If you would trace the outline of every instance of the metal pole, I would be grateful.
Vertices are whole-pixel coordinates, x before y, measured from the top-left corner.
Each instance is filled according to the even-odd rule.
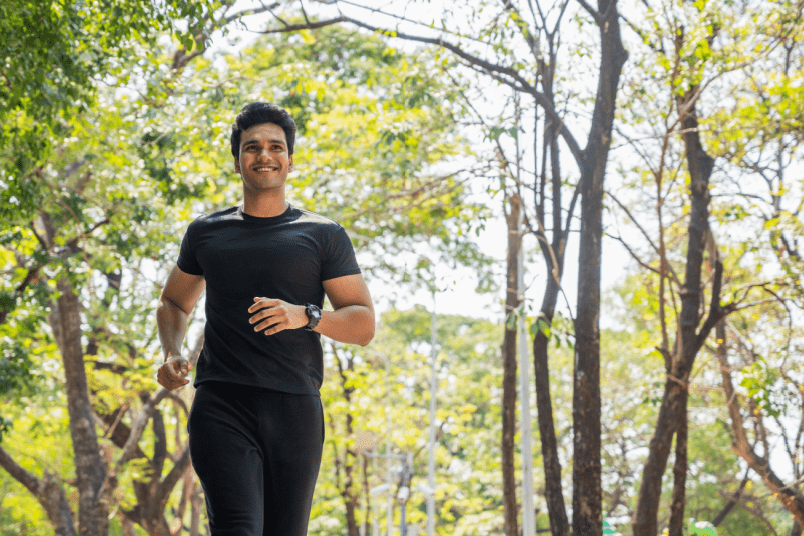
[[[386,404],[385,408],[386,420],[386,438],[387,471],[387,483],[389,487],[387,493],[387,536],[392,536],[393,528],[393,507],[392,474],[392,465],[390,439],[390,392],[389,388],[390,368],[390,361],[386,356],[385,360],[386,370]]]
[[[379,519],[378,515],[377,504],[376,503],[372,505],[373,509],[372,532],[372,536],[380,536],[379,529]]]
[[[401,515],[400,530],[400,534],[401,536],[405,536],[406,534],[406,524],[405,526],[406,521],[405,517],[406,509],[406,504],[407,500],[401,502]]]
[[[428,484],[431,490],[435,489],[435,460],[434,456],[435,438],[436,402],[436,389],[437,385],[436,372],[436,322],[435,299],[435,287],[433,290],[433,306],[431,332],[431,367],[430,412],[430,420],[428,454]],[[427,536],[434,536],[435,514],[435,506],[434,491],[433,494],[427,496]]]
[[[528,346],[529,338],[525,328],[524,313],[519,316],[519,349],[521,417],[522,455],[523,485],[522,518],[523,536],[533,536],[535,532],[533,500],[533,470],[532,441],[529,388],[529,357]],[[524,262],[523,257],[524,239],[520,245],[518,260],[518,294],[522,304],[524,304]],[[523,232],[524,211],[520,211],[519,231]]]

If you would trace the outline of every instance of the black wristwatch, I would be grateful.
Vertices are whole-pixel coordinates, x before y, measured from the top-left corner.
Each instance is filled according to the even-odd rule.
[[[320,319],[321,321],[322,314],[321,310],[317,305],[307,303],[305,313],[309,319],[309,323],[304,329],[308,331],[312,331],[319,323]]]

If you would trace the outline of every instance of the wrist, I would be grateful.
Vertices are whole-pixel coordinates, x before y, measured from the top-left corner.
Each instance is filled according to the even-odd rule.
[[[314,331],[317,326],[318,326],[323,314],[322,310],[317,306],[309,303],[304,306],[304,313],[307,320],[306,324],[303,326],[305,330],[310,331]]]
[[[171,359],[177,357],[183,357],[182,351],[178,350],[168,350],[165,355],[163,362],[166,362]]]

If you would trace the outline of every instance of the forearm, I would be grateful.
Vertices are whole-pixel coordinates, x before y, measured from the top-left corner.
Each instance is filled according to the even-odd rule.
[[[183,311],[177,306],[165,298],[160,298],[156,313],[159,338],[162,345],[163,353],[166,361],[168,356],[176,356],[181,355],[181,348],[187,328],[188,320],[188,314]]]
[[[360,305],[350,305],[334,311],[322,311],[322,317],[314,331],[340,342],[365,346],[374,338],[375,320],[373,311],[368,307]]]

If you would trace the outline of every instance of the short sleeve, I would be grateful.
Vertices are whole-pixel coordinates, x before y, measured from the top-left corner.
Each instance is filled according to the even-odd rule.
[[[321,277],[322,281],[348,275],[352,275],[362,273],[357,263],[354,248],[344,228],[339,225],[336,232],[332,233],[324,246],[325,258],[322,264]]]
[[[183,272],[194,275],[203,275],[203,270],[199,264],[192,246],[191,233],[193,226],[192,222],[188,227],[181,244],[179,255],[177,261],[177,265]]]

